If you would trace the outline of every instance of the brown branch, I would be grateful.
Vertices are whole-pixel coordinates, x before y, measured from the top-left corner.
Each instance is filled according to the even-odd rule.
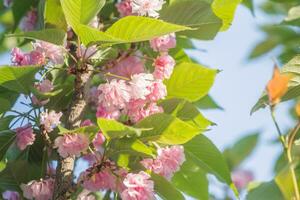
[[[89,83],[93,73],[92,70],[87,68],[93,68],[90,66],[78,66],[75,72],[76,77],[74,83],[75,91],[71,105],[67,114],[66,128],[71,129],[77,128],[80,126],[81,122],[87,103],[88,91],[89,87]],[[72,186],[73,182],[73,173],[75,161],[75,156],[64,158],[60,157],[58,162],[58,166],[56,172],[56,181],[54,193],[54,198],[52,199],[59,200],[65,200],[70,199]]]

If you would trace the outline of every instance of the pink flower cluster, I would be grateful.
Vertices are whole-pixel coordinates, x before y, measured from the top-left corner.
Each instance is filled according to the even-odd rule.
[[[3,192],[2,194],[2,198],[5,200],[21,200],[21,198],[18,192],[12,191],[6,190],[8,191]]]
[[[151,40],[150,41],[150,45],[153,50],[157,52],[167,52],[170,50],[168,49],[175,48],[176,46],[176,37],[174,33],[155,38]]]
[[[147,16],[156,18],[160,17],[159,16],[158,10],[159,12],[161,10],[163,5],[166,2],[163,0],[122,0],[121,2],[116,5],[121,17],[132,15]]]
[[[48,58],[50,62],[54,64],[63,64],[64,62],[64,57],[63,48],[53,44],[47,42],[39,41],[32,44],[34,48],[32,52],[26,53],[22,52],[19,48],[13,48],[11,52],[11,60],[12,64],[16,66],[33,65],[43,65],[47,64],[47,60]]]
[[[236,187],[240,190],[246,188],[249,183],[254,180],[254,176],[252,172],[247,170],[238,170],[234,171],[232,175],[232,179]]]
[[[163,148],[157,150],[158,155],[156,159],[145,159],[141,161],[141,163],[145,168],[154,172],[155,173],[165,177],[165,178],[170,179],[172,178],[173,174],[179,170],[181,165],[184,163],[185,159],[184,149],[183,146],[173,146],[169,147]]]
[[[51,92],[54,88],[54,87],[50,80],[46,79],[41,82],[34,85],[36,86],[34,86],[38,91],[42,93],[46,93]],[[48,103],[49,101],[49,99],[43,100],[39,100],[36,96],[32,96],[32,103],[35,105],[42,106]]]
[[[23,192],[24,197],[28,199],[43,200],[51,200],[53,195],[54,187],[55,180],[51,178],[49,179],[38,181],[32,181],[26,184],[21,184],[21,188]]]
[[[142,171],[137,174],[129,173],[126,177],[123,182],[125,187],[125,191],[124,189],[121,194],[121,198],[124,200],[150,200],[154,199],[154,183],[151,179],[150,181],[150,176],[146,173]]]
[[[58,148],[58,150],[57,150],[61,157],[65,158],[69,156],[80,156],[81,152],[83,152],[87,150],[89,145],[89,140],[87,136],[83,134],[65,134],[65,135],[57,137],[55,140],[54,148]]]
[[[37,10],[35,9],[33,9],[29,11],[22,19],[19,26],[22,31],[30,31],[34,30],[37,22],[38,16]],[[8,0],[9,4],[7,5],[10,5],[10,3]],[[5,1],[4,3],[6,3]]]
[[[35,134],[33,132],[32,126],[31,124],[27,124],[26,126],[20,127],[16,129],[16,143],[19,149],[22,150],[23,150],[28,146],[33,144],[35,140]]]
[[[45,130],[49,133],[53,131],[53,127],[54,128],[60,124],[60,119],[62,115],[62,113],[61,112],[57,113],[54,111],[53,110],[49,112],[46,109],[46,112],[42,112],[40,115],[40,124],[43,125]]]

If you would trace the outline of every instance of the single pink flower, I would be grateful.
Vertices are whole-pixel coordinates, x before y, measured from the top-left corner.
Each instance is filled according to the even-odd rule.
[[[54,64],[63,64],[64,62],[64,51],[62,47],[46,42],[42,41],[38,41],[34,43],[33,44],[34,50],[42,54],[47,58]]]
[[[46,93],[51,92],[54,88],[54,87],[50,80],[46,79],[41,82],[34,85],[36,86],[34,86],[38,91],[42,93]],[[48,103],[49,101],[49,99],[47,99],[40,101],[36,96],[32,96],[32,102],[35,106],[36,105],[42,106]]]
[[[151,83],[153,84],[149,87],[150,93],[147,97],[148,100],[155,102],[161,99],[164,99],[167,95],[167,89],[163,82],[161,80],[157,80]]]
[[[126,107],[126,103],[128,103],[131,97],[130,94],[130,89],[124,80],[118,80],[114,79],[108,83],[104,84],[101,84],[97,89],[101,92],[99,96],[99,103],[103,106],[108,110],[115,110],[115,108],[122,109]]]
[[[30,59],[30,64],[33,65],[45,65],[46,63],[46,57],[41,52],[34,50],[35,51],[30,51],[32,52],[28,53],[27,57],[28,55]]]
[[[113,74],[124,77],[129,78],[133,75],[142,73],[146,70],[144,69],[145,65],[143,64],[145,64],[143,60],[142,60],[137,56],[133,55],[124,58],[119,61],[111,68],[108,71],[112,73]]]
[[[89,141],[88,137],[82,134],[65,134],[65,135],[57,137],[55,140],[54,148],[58,148],[58,150],[57,150],[60,155],[60,156],[65,158],[69,156],[80,156],[80,153],[85,151],[87,150],[89,145]]]
[[[122,1],[116,4],[116,7],[118,11],[119,12],[121,17],[123,17],[127,16],[132,15],[132,10],[131,1],[133,0],[122,0]]]
[[[170,146],[172,147],[167,147],[159,149],[158,150],[158,154],[156,159],[145,159],[141,161],[141,163],[145,168],[150,170],[157,174],[161,174],[159,175],[166,177],[164,178],[171,179],[172,175],[179,170],[181,165],[184,163],[185,159],[184,150],[183,146]]]
[[[150,103],[141,108],[131,109],[128,110],[128,115],[132,122],[136,123],[149,116],[154,114],[161,113],[163,112],[163,108],[159,106],[156,105],[158,104],[151,102],[153,103]]]
[[[2,198],[5,200],[21,200],[20,196],[18,192],[12,191],[6,190],[8,191],[6,191],[2,193]]]
[[[116,119],[115,120],[119,119],[120,115],[121,117],[121,111],[120,113],[119,109],[112,108],[109,110],[105,108],[105,107],[100,104],[99,106],[98,104],[96,115],[97,118]]]
[[[132,75],[131,79],[130,83],[129,81],[131,91],[130,94],[132,99],[141,99],[145,100],[147,95],[148,95],[151,93],[150,88],[154,79],[153,74],[141,73],[139,74]]]
[[[167,52],[169,49],[177,47],[176,46],[176,37],[174,33],[173,33],[166,35],[150,40],[150,45],[153,50],[157,52]]]
[[[53,131],[53,128],[57,127],[61,122],[60,121],[61,115],[62,117],[62,112],[57,113],[54,111],[53,110],[49,112],[46,109],[46,112],[42,112],[40,115],[40,124],[44,126],[45,130],[49,133]]]
[[[35,134],[33,132],[32,126],[31,124],[27,124],[26,126],[20,127],[16,129],[16,143],[19,149],[22,150],[23,150],[28,146],[33,144],[35,140]]]
[[[29,11],[28,12],[22,19],[19,25],[20,29],[23,31],[30,31],[34,30],[37,22],[38,16],[37,10],[33,9]]]
[[[28,53],[24,53],[18,48],[13,48],[11,52],[11,60],[12,64],[16,66],[33,65],[42,65],[46,64],[46,59],[44,55],[39,52],[35,51],[32,51]]]
[[[246,188],[249,183],[254,180],[254,176],[252,172],[247,170],[238,170],[234,171],[232,175],[232,179],[236,187],[240,190]]]
[[[105,137],[102,132],[99,132],[99,134],[98,132],[92,142],[95,148],[95,149],[99,150],[101,149],[103,144],[105,141]]]
[[[156,79],[161,79],[159,80],[168,79],[170,78],[173,71],[174,67],[176,63],[174,59],[170,56],[166,54],[164,55],[162,55],[157,58],[156,59],[153,64],[155,67],[154,73],[153,74]]]
[[[160,11],[161,10],[163,5],[166,2],[163,0],[132,0],[131,2],[132,12],[135,14],[142,16],[146,16],[146,15],[150,17],[155,17],[155,18],[159,17],[159,15],[158,11]]]
[[[39,181],[32,181],[26,184],[21,184],[21,188],[23,192],[24,197],[28,199],[43,200],[51,200],[53,195],[54,187],[55,180],[51,178],[48,179]]]
[[[126,188],[121,194],[121,198],[124,200],[150,200],[154,199],[154,183],[151,179],[150,181],[150,176],[146,173],[142,171],[137,174],[129,173],[126,177],[123,182]]]
[[[101,154],[99,152],[96,152],[92,153],[86,154],[81,157],[82,159],[88,162],[89,166],[93,166],[95,164],[100,162],[102,158]]]

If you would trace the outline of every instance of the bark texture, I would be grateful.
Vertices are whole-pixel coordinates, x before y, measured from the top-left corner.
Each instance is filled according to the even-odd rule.
[[[66,128],[70,129],[74,129],[80,127],[81,122],[85,109],[87,105],[87,100],[89,88],[89,83],[92,76],[92,70],[87,69],[90,67],[85,66],[86,69],[82,69],[81,67],[77,68],[75,73],[76,77],[75,79],[74,86],[75,91],[71,105],[67,114],[68,117],[66,123]],[[75,157],[73,156],[65,158],[60,157],[59,159],[57,168],[56,173],[56,180],[54,194],[54,198],[52,199],[59,200],[65,200],[70,199],[73,180],[73,173],[75,161]]]

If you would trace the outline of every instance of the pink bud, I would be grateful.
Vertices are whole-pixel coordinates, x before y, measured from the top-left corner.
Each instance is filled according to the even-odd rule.
[[[33,144],[35,140],[35,134],[33,132],[32,126],[31,124],[27,124],[26,126],[20,127],[16,129],[16,143],[19,149],[22,150],[23,150],[28,146]]]

